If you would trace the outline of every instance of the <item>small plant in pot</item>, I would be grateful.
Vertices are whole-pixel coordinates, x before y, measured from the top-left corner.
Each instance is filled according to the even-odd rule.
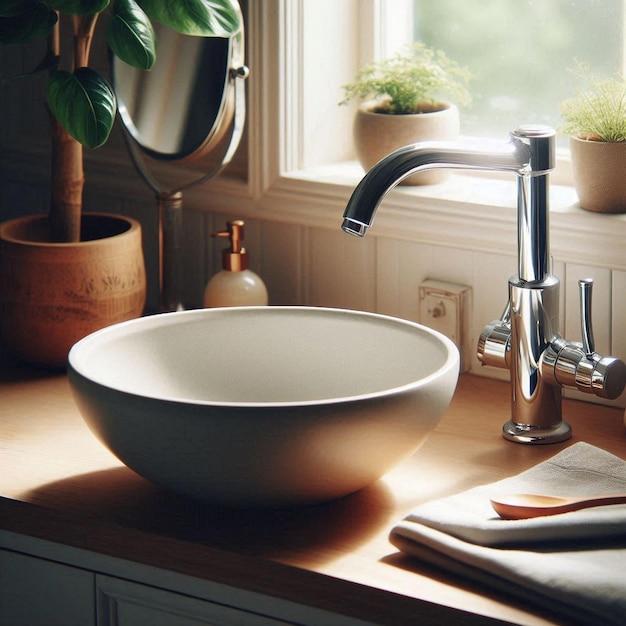
[[[187,0],[183,2],[162,0],[4,0],[0,9],[0,44],[21,44],[45,38],[48,42],[44,57],[36,71],[48,71],[45,99],[50,121],[51,145],[51,200],[47,215],[11,220],[0,225],[0,318],[3,340],[11,351],[26,361],[50,367],[64,366],[67,353],[75,341],[101,327],[140,315],[145,304],[146,282],[139,224],[128,217],[83,213],[83,147],[97,148],[107,141],[115,119],[117,105],[114,92],[105,78],[89,66],[94,30],[100,22],[106,29],[106,41],[113,54],[134,67],[150,70],[158,52],[152,20],[188,35],[229,37],[240,29],[240,13],[236,0]]]
[[[626,80],[618,75],[605,79],[597,79],[589,73],[589,66],[579,64],[578,71],[585,84],[574,96],[561,103],[560,110],[565,122],[560,132],[570,136],[570,146],[574,183],[582,209],[606,213],[626,213],[626,124]]]
[[[354,120],[354,141],[358,159],[366,171],[382,158],[394,150],[408,144],[426,140],[455,140],[459,133],[459,112],[456,104],[467,105],[472,101],[467,86],[471,76],[468,70],[447,57],[444,52],[431,49],[420,42],[402,49],[392,57],[369,64],[359,70],[353,82],[344,86],[345,97],[339,104],[347,104],[355,98],[362,100]],[[413,175],[405,180],[404,184],[429,184],[439,182],[445,178],[446,173],[440,169]]]

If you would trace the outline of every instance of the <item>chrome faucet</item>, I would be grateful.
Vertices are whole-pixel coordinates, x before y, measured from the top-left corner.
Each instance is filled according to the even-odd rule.
[[[598,355],[595,351],[591,322],[591,299],[592,283],[590,279],[580,281],[582,342],[565,341],[558,333],[559,279],[552,274],[549,250],[549,173],[555,166],[555,131],[545,126],[525,125],[511,133],[509,142],[485,145],[428,142],[413,144],[397,150],[381,160],[365,176],[353,192],[344,214],[343,231],[363,237],[371,225],[377,208],[386,193],[407,176],[426,169],[439,168],[509,171],[517,175],[517,216],[518,274],[509,279],[509,300],[501,318],[486,325],[478,341],[477,356],[482,364],[510,369],[511,379],[511,418],[503,425],[503,436],[509,440],[522,443],[541,444],[561,442],[571,437],[571,426],[561,418],[561,387],[568,386],[605,398],[616,399],[626,386],[626,365],[620,359]]]

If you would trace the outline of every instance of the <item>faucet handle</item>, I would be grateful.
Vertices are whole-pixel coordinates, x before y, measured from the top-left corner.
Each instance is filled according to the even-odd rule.
[[[587,357],[590,359],[595,352],[595,344],[593,334],[591,309],[592,303],[593,279],[589,278],[579,280],[580,309],[581,332],[583,349]]]
[[[482,365],[488,365],[507,369],[510,365],[511,341],[511,325],[510,316],[511,306],[508,300],[507,304],[500,318],[491,322],[484,327],[479,339],[477,349],[477,356]]]
[[[600,397],[612,400],[617,399],[622,393],[626,385],[626,365],[621,359],[614,357],[599,357],[596,354],[596,360],[593,361],[593,369],[591,373],[591,383],[592,393]]]
[[[614,357],[603,357],[595,352],[591,309],[592,305],[593,278],[579,279],[580,309],[582,348],[586,358],[581,361],[578,366],[577,380],[583,380],[585,386],[589,385],[594,394],[604,398],[614,399],[621,395],[626,384],[626,366],[622,360]]]
[[[615,399],[620,396],[626,385],[626,365],[621,359],[610,356],[602,356],[595,352],[591,313],[593,279],[579,279],[581,330],[582,342],[567,341],[559,336],[554,337],[542,357],[542,374],[555,385],[570,386],[606,399]]]

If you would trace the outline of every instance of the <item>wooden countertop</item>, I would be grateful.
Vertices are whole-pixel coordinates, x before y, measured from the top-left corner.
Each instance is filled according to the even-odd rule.
[[[66,377],[33,370],[0,359],[0,528],[243,588],[359,618],[390,624],[436,623],[485,624],[485,617],[529,625],[560,623],[550,615],[484,589],[472,582],[453,577],[399,554],[386,538],[393,525],[419,503],[513,475],[542,461],[581,439],[626,459],[626,440],[621,410],[568,400],[564,401],[564,415],[574,428],[573,440],[564,444],[532,447],[506,442],[499,432],[510,411],[508,384],[474,376],[462,376],[449,410],[424,446],[412,457],[369,488],[341,500],[316,507],[281,511],[232,511],[192,502],[163,492],[125,467],[94,438],[75,407]]]

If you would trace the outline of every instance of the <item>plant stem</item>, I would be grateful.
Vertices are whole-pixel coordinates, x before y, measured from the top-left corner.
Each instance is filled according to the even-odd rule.
[[[73,16],[74,42],[74,69],[88,66],[91,47],[93,40],[93,35],[99,14],[86,15]]]
[[[52,149],[51,176],[51,201],[49,213],[50,241],[55,242],[79,242],[81,235],[81,218],[84,181],[83,156],[83,146],[68,133],[59,123],[54,116],[50,114]],[[73,62],[72,71],[78,68],[87,66],[97,18],[97,15],[73,16]],[[50,50],[55,54],[59,55],[59,21],[57,23],[49,41]]]
[[[50,240],[54,242],[80,242],[80,227],[83,189],[84,185],[83,160],[83,146],[66,132],[54,116],[50,115],[52,147],[51,178],[51,201],[49,213]]]

